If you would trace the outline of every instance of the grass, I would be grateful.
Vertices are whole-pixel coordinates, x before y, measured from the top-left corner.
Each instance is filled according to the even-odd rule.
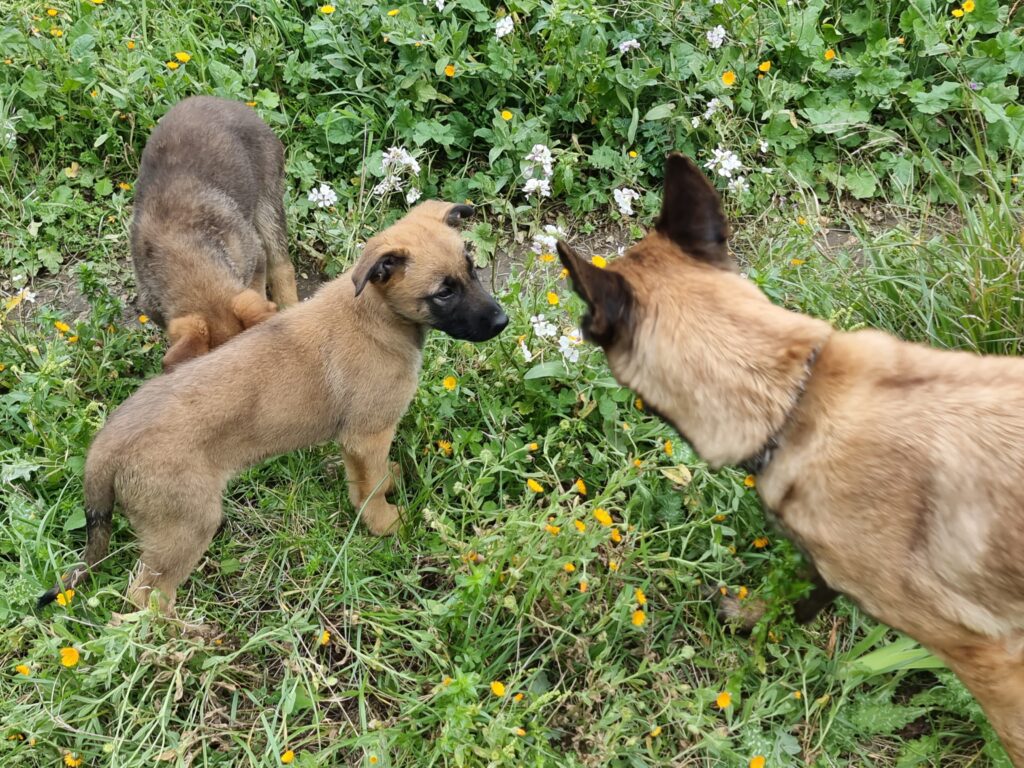
[[[421,6],[345,3],[329,15],[306,3],[256,3],[255,10],[206,0],[185,7],[81,2],[47,7],[17,0],[0,33],[12,63],[0,66],[0,115],[17,133],[0,156],[0,506],[4,511],[0,551],[0,761],[5,765],[283,765],[474,766],[732,766],[765,765],[1007,766],[976,703],[928,654],[841,601],[809,627],[796,627],[784,608],[800,590],[797,554],[772,532],[739,471],[710,472],[675,434],[637,409],[632,394],[615,386],[598,351],[566,341],[581,356],[570,363],[558,348],[582,311],[555,263],[529,244],[542,225],[560,223],[575,244],[611,258],[656,211],[660,152],[678,146],[704,159],[721,143],[741,157],[751,189],[722,190],[738,225],[734,246],[750,276],[776,301],[852,328],[870,324],[932,345],[1019,355],[1024,329],[1017,114],[1001,89],[1014,87],[1020,38],[997,28],[1006,7],[979,2],[969,25],[926,3],[906,10],[873,5],[874,22],[851,4],[624,5],[623,13],[597,3]],[[391,451],[403,468],[398,497],[408,519],[396,538],[367,537],[348,502],[337,450],[328,445],[273,459],[241,475],[224,498],[228,524],[177,599],[183,619],[213,628],[207,638],[184,637],[149,612],[127,613],[122,598],[136,554],[128,524],[115,515],[114,549],[101,574],[64,605],[33,612],[33,601],[78,554],[82,541],[81,470],[90,439],[112,409],[159,369],[163,337],[133,309],[126,231],[137,156],[157,116],[191,92],[213,92],[253,102],[288,145],[288,223],[299,272],[336,274],[348,266],[360,240],[404,209],[402,195],[374,196],[383,150],[395,143],[412,149],[425,170],[403,181],[433,195],[479,202],[481,217],[467,234],[486,263],[513,323],[499,339],[476,347],[431,335],[419,391]],[[720,587],[782,601],[747,639],[718,622],[710,595]],[[553,148],[552,201],[523,196],[525,156],[536,142]],[[817,92],[868,115],[836,133]],[[334,210],[314,210],[304,192],[325,180],[339,195]],[[617,211],[611,189],[638,189],[633,217]],[[507,10],[516,20],[512,36],[495,38],[494,20]],[[721,22],[729,42],[710,51],[704,33]],[[692,127],[714,96],[726,105],[713,119]],[[609,53],[628,37],[642,43],[637,57]],[[543,312],[557,329],[539,338],[531,318]],[[732,91],[719,83],[726,66],[742,75]],[[921,52],[944,41],[952,46],[945,58]],[[75,666],[61,666],[63,648],[79,652]],[[766,59],[774,65],[760,81],[755,66]],[[796,132],[782,108],[799,111]],[[171,71],[178,50],[191,58]]]

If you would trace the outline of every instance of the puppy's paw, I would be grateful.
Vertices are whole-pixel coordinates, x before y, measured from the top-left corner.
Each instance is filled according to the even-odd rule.
[[[394,491],[397,480],[401,475],[401,470],[399,462],[390,462],[388,475],[384,482],[382,491],[384,495],[389,495]]]
[[[390,535],[397,530],[400,518],[398,508],[394,505],[375,498],[368,503],[362,511],[362,520],[373,535],[380,536]]]

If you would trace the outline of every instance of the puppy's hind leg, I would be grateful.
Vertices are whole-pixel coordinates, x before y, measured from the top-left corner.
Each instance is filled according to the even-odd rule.
[[[140,608],[147,607],[155,595],[162,614],[173,616],[177,588],[185,581],[198,564],[219,528],[223,515],[218,495],[200,509],[194,509],[186,516],[179,510],[150,519],[145,526],[136,525],[141,547],[139,563],[128,591],[128,600]]]
[[[397,528],[399,520],[398,508],[386,501],[385,496],[393,487],[392,467],[388,460],[388,455],[394,434],[394,428],[373,434],[342,434],[339,441],[342,446],[350,498],[357,510],[362,509],[362,519],[373,534],[378,535],[390,534]]]
[[[266,254],[266,268],[271,298],[281,308],[298,303],[297,287],[294,268],[289,257],[286,224],[279,196],[277,201],[262,202],[258,207],[255,219],[256,226]]]

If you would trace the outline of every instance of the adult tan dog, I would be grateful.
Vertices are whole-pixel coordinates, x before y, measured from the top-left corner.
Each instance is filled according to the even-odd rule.
[[[558,251],[588,309],[581,325],[585,337],[603,347],[612,373],[681,433],[711,466],[745,465],[755,472],[763,506],[814,565],[825,585],[849,597],[874,617],[910,635],[943,659],[977,697],[1016,766],[1024,761],[1024,360],[929,349],[874,330],[840,333],[822,321],[775,306],[749,281],[740,276],[727,249],[728,228],[716,192],[692,161],[673,153],[666,162],[662,211],[652,232],[604,270],[593,266],[559,242]]]
[[[493,337],[506,327],[509,318],[481,285],[455,224],[472,213],[472,207],[427,201],[369,241],[354,268],[321,288],[311,299],[273,317],[211,352],[149,381],[115,411],[89,447],[84,476],[87,536],[84,563],[39,600],[41,605],[82,580],[107,554],[115,498],[133,525],[140,542],[140,564],[127,594],[132,602],[144,607],[156,589],[162,610],[171,614],[177,588],[196,566],[222,521],[222,494],[233,475],[268,457],[337,438],[341,444],[351,500],[372,534],[393,533],[399,521],[398,509],[384,499],[392,484],[388,455],[395,429],[415,393],[427,329],[435,327],[459,339],[482,341]]]
[[[295,275],[288,256],[285,216],[282,199],[284,191],[284,154],[281,142],[253,110],[240,103],[200,95],[180,101],[160,121],[144,148],[136,190],[131,236],[132,255],[141,306],[168,334],[170,344],[163,361],[165,371],[188,359],[201,355],[270,316],[278,308],[298,303]],[[267,277],[275,303],[266,300]]]

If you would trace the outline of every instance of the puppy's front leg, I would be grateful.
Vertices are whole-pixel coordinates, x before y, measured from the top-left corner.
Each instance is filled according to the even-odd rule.
[[[394,486],[388,456],[394,433],[394,428],[373,434],[342,434],[340,438],[345,465],[350,498],[357,510],[361,509],[362,520],[374,535],[392,534],[398,526],[399,518],[398,508],[387,502],[385,496]]]

